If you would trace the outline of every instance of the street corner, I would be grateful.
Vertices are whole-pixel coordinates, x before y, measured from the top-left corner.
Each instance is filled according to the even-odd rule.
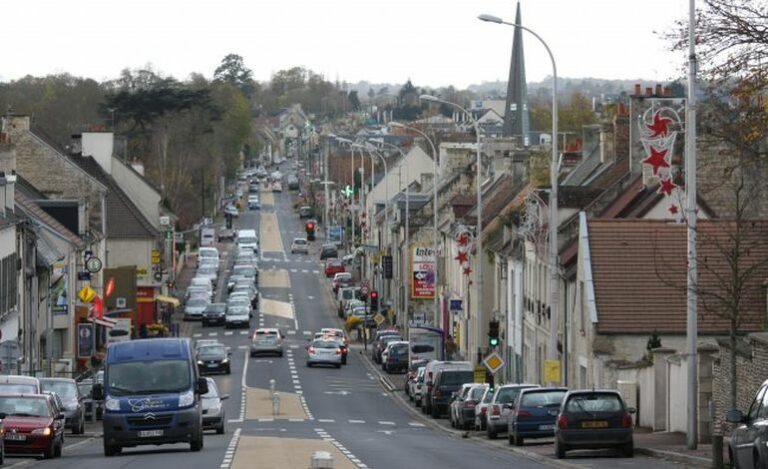
[[[333,469],[355,469],[359,466],[354,463],[331,442],[325,439],[310,439],[267,437],[257,437],[245,436],[240,438],[232,464],[230,469],[252,469],[301,468],[310,467],[313,454],[319,451],[327,452],[333,459]]]
[[[298,394],[283,392],[276,393],[279,398],[279,405],[275,414],[274,402],[271,392],[267,389],[249,387],[246,390],[246,410],[245,415],[247,420],[283,420],[294,419],[307,420],[309,419],[301,398]]]
[[[287,270],[281,269],[266,269],[259,272],[259,286],[262,290],[268,288],[291,288],[290,276]],[[268,300],[262,299],[263,302]]]
[[[277,300],[262,298],[259,304],[259,310],[261,314],[275,316],[286,319],[294,320],[294,310],[290,302],[288,302]]]

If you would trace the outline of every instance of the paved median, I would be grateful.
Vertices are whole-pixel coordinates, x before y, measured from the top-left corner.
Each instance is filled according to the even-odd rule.
[[[282,420],[291,419],[300,419],[305,420],[308,418],[301,401],[301,397],[297,394],[282,392],[277,392],[280,400],[279,411],[276,415],[273,412],[273,401],[269,389],[253,388],[248,387],[246,394],[246,419],[250,420],[265,419],[278,419]]]
[[[317,451],[327,451],[333,458],[333,469],[354,469],[358,468],[341,451],[328,441],[317,439],[284,438],[272,437],[252,437],[246,436],[240,438],[231,469],[253,469],[294,468],[311,468],[311,458],[313,453]]]

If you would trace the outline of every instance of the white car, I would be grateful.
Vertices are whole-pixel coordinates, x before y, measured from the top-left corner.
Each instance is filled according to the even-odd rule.
[[[248,208],[253,210],[254,209],[261,209],[260,200],[258,196],[258,195],[250,195],[248,198]]]
[[[202,319],[203,312],[210,302],[206,299],[200,298],[194,298],[187,301],[184,308],[184,315],[183,319],[186,321],[191,320]]]
[[[233,217],[239,217],[239,212],[236,206],[232,204],[227,204],[224,209],[224,213],[225,215],[229,215]]]
[[[295,238],[292,243],[291,248],[291,254],[295,253],[300,252],[308,255],[308,250],[309,242],[304,238]]]
[[[282,192],[282,183],[278,181],[276,181],[272,183],[272,192]]]

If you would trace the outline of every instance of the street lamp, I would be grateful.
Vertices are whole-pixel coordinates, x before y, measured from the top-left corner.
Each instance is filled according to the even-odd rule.
[[[434,324],[438,324],[440,320],[440,313],[438,291],[439,280],[438,275],[439,269],[437,264],[438,248],[438,160],[438,156],[433,141],[423,132],[416,128],[408,126],[398,122],[392,121],[387,124],[391,127],[400,128],[415,132],[425,138],[431,147],[433,158],[433,219],[434,241],[435,256],[434,273],[434,283],[435,287],[434,300],[435,313]],[[444,325],[447,331],[448,326]]]
[[[506,25],[521,29],[530,33],[544,46],[550,58],[553,72],[552,117],[552,131],[550,176],[551,186],[549,201],[549,266],[550,306],[551,310],[550,321],[550,333],[547,351],[547,360],[558,360],[557,343],[559,328],[559,292],[558,249],[558,186],[559,164],[557,145],[558,125],[557,80],[557,69],[554,57],[548,45],[537,33],[526,27],[519,24],[507,22],[493,15],[482,14],[477,17],[482,21]]]
[[[480,330],[481,324],[480,320],[483,304],[483,295],[482,291],[483,283],[483,261],[482,257],[483,253],[482,226],[482,191],[481,187],[482,181],[481,140],[479,124],[472,114],[468,112],[465,108],[455,103],[443,100],[434,96],[425,94],[420,96],[421,100],[425,101],[445,104],[453,107],[461,111],[471,119],[476,135],[476,196],[477,216],[476,235],[478,263],[476,275],[477,285],[477,311],[475,315],[475,319],[476,325],[475,329],[476,341],[476,346],[480,348],[481,338]]]
[[[355,234],[356,212],[354,208],[354,171],[355,173],[354,164],[354,149],[353,145],[355,142],[349,139],[344,138],[340,137],[336,137],[336,140],[341,143],[344,143],[350,145],[351,159],[351,165],[352,185],[353,189],[352,198],[350,206],[352,214],[351,232],[350,245],[350,251],[354,249],[355,245]]]

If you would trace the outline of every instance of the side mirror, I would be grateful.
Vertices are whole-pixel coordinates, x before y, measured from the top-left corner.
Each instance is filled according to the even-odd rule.
[[[628,407],[627,410],[629,414],[635,414],[637,411],[635,407]]]
[[[226,394],[220,396],[220,400],[226,400],[230,398],[230,396]]]
[[[503,408],[508,409],[514,409],[514,404],[510,403],[507,403],[503,405]]]
[[[195,389],[195,393],[202,395],[206,394],[208,393],[208,389],[207,380],[204,378],[199,378],[196,382]]]
[[[452,392],[451,395],[451,399],[454,400],[457,398],[457,394],[456,392]]]
[[[232,356],[232,352],[231,351],[227,351],[227,356],[230,357]]]
[[[91,395],[92,399],[93,399],[98,401],[103,400],[104,395],[104,391],[103,386],[101,383],[95,383],[92,388]]]
[[[0,420],[4,420],[7,416],[7,414],[3,412],[0,412]]]
[[[726,415],[726,421],[730,423],[744,423],[746,419],[744,415],[741,411],[733,409],[727,412]]]

